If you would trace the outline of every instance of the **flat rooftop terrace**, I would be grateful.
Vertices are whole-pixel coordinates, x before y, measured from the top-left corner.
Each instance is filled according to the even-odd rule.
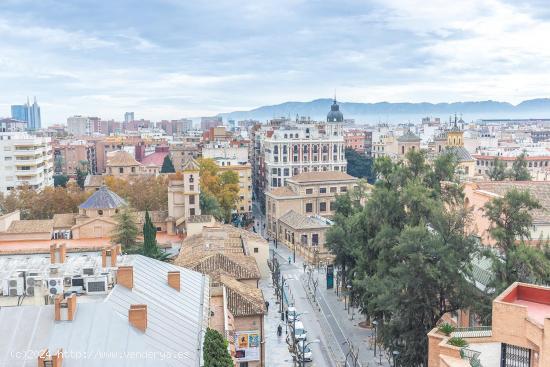
[[[550,287],[539,286],[528,284],[518,283],[515,287],[511,288],[507,293],[502,296],[501,301],[503,302],[522,306],[527,308],[527,314],[530,319],[536,323],[544,326],[544,322],[545,318],[550,318]]]

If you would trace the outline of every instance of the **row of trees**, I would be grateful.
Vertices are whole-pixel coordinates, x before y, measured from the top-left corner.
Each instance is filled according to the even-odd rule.
[[[506,164],[501,160],[497,157],[493,159],[492,165],[488,173],[490,179],[494,181],[502,181],[508,179],[515,181],[522,181],[531,180],[531,176],[529,171],[527,167],[526,154],[524,151],[516,159],[513,163],[511,168],[507,170]]]
[[[394,163],[387,157],[377,159],[374,164],[378,179],[363,208],[357,199],[348,194],[337,198],[335,224],[327,233],[327,243],[336,257],[335,262],[339,266],[342,285],[352,285],[352,296],[368,318],[377,320],[380,341],[387,351],[400,351],[400,364],[408,366],[427,366],[427,334],[446,313],[468,308],[487,314],[488,310],[482,306],[490,302],[489,297],[474,287],[471,261],[474,256],[489,256],[470,232],[471,211],[463,205],[465,199],[455,176],[457,158],[451,153],[441,155],[432,164],[428,164],[424,151],[410,151],[403,162]],[[501,203],[486,209],[488,218],[494,223],[496,233],[504,233],[498,243],[510,248],[518,234],[528,235],[530,221],[529,210],[536,208],[536,202],[526,193],[512,193],[504,198]],[[511,281],[525,278],[550,280],[546,269],[549,259],[539,250],[522,248],[511,264],[501,266],[502,258],[511,257],[510,253],[495,253],[495,278],[493,288],[500,289]],[[530,266],[525,254],[533,255],[536,251],[539,267]],[[499,222],[507,210],[513,210],[509,219]],[[525,274],[514,270],[518,267],[525,270]]]
[[[239,176],[235,171],[229,170],[220,171],[219,167],[212,159],[202,158],[198,160],[200,168],[200,189],[201,187],[200,201],[201,213],[213,215],[217,219],[229,223],[231,219],[232,212],[235,208],[239,197]]]

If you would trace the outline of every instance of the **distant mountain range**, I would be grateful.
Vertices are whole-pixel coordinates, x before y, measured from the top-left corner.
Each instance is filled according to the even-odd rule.
[[[359,121],[372,122],[379,121],[400,122],[407,119],[415,119],[421,116],[435,116],[444,119],[455,113],[464,115],[464,119],[493,118],[539,118],[550,117],[550,98],[525,100],[517,105],[505,102],[491,101],[480,101],[445,103],[394,103],[384,102],[372,103],[338,102],[345,118],[354,118]],[[309,102],[287,102],[276,105],[264,106],[247,111],[238,111],[220,114],[225,120],[230,119],[240,120],[249,119],[267,120],[276,117],[310,116],[314,119],[324,119],[329,110],[332,103],[332,99],[317,99]]]

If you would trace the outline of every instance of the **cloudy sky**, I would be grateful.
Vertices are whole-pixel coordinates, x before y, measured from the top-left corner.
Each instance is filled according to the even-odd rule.
[[[332,96],[335,90],[340,100],[363,102],[391,101],[434,102],[490,99],[517,103],[525,99],[550,96],[550,12],[545,0],[518,1],[510,0],[415,1],[411,0],[212,0],[208,1],[194,0],[0,0],[0,116],[9,116],[9,105],[23,102],[27,96],[37,95],[46,124],[65,121],[68,115],[78,114],[120,119],[125,111],[135,111],[137,118],[155,119],[205,115],[244,109],[292,100],[303,101]]]

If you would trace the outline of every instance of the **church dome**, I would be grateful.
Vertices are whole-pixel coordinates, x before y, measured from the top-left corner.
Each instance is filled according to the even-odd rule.
[[[327,122],[343,122],[343,113],[339,110],[339,106],[335,98],[332,105],[331,104],[331,109],[327,115]]]

